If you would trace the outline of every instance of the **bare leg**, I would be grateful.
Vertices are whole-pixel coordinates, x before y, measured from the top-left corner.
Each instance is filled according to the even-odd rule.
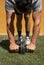
[[[34,23],[33,30],[32,39],[30,45],[27,46],[27,49],[31,50],[35,50],[36,46],[36,42],[39,34],[40,28],[40,23],[41,15],[41,11],[39,12],[33,12],[32,16],[33,18]]]
[[[30,15],[28,14],[24,14],[25,23],[26,35],[28,36],[30,32],[30,25],[31,27],[30,20]],[[28,34],[27,35],[27,33],[28,33]]]
[[[22,28],[22,13],[21,15],[17,15],[17,20],[16,27],[17,25],[17,30],[19,37],[21,36]]]
[[[7,27],[7,31],[10,43],[10,47],[9,45],[10,50],[14,50],[18,49],[19,46],[15,43],[14,36],[14,21],[15,13],[11,12],[7,12],[6,10],[6,17]]]
[[[30,44],[30,35],[29,37],[30,31],[30,26],[31,28],[30,19],[30,14],[24,14],[25,24],[26,33],[25,42],[26,45]]]

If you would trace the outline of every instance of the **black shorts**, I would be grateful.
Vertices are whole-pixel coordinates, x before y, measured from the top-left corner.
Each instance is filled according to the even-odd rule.
[[[29,14],[31,11],[31,1],[29,2],[20,3],[22,2],[16,2],[16,6],[15,10],[16,14],[23,14],[21,13]]]

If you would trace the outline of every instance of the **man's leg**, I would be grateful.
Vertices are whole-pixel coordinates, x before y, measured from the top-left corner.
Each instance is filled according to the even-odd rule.
[[[17,15],[17,21],[16,25],[17,27],[18,37],[17,44],[21,44],[21,40],[23,40],[22,33],[21,35],[22,31],[22,14],[18,14],[20,15]]]
[[[29,36],[30,30],[30,15],[28,14],[24,14],[25,24],[26,32],[26,36]]]
[[[30,14],[24,14],[25,23],[26,35],[26,39],[25,43],[28,44],[29,44],[30,40],[29,37],[31,24],[30,23]]]
[[[9,49],[11,50],[15,50],[18,49],[19,46],[15,43],[14,36],[14,21],[15,13],[6,11],[6,17],[7,27],[7,31],[10,43]]]
[[[41,15],[41,11],[37,12],[33,12],[32,16],[33,18],[34,24],[33,28],[33,32],[31,41],[30,45],[27,45],[27,49],[31,50],[35,50],[36,46],[36,42],[39,34],[40,28],[40,23]]]
[[[19,39],[21,37],[22,27],[22,13],[21,15],[17,15],[17,23],[16,23],[18,35]]]

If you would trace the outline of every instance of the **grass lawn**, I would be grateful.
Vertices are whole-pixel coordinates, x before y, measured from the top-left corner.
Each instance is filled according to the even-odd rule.
[[[36,50],[32,53],[18,54],[20,53],[9,53],[8,51],[8,47],[9,43],[8,38],[9,37],[0,35],[0,65],[44,65],[44,36],[39,36],[37,42],[37,46]]]

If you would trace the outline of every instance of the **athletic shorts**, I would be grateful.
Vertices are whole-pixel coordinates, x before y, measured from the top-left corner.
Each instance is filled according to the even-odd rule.
[[[26,0],[28,1],[22,0],[6,0],[5,3],[6,11],[9,11],[16,12],[16,14],[21,14],[23,13],[28,14],[32,12],[30,11],[36,12],[37,11],[41,11],[42,9],[42,0]],[[23,1],[25,2],[22,2]]]

